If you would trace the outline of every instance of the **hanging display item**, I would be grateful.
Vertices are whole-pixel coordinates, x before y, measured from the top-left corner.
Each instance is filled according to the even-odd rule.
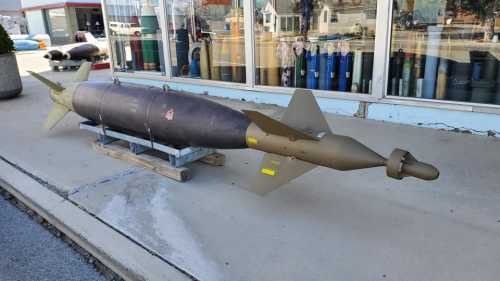
[[[311,45],[310,43],[308,50],[306,54],[307,68],[307,81],[306,85],[308,89],[318,89],[319,68],[320,64],[319,53],[319,47],[316,43],[312,43]]]
[[[448,79],[449,63],[449,57],[451,50],[449,49],[451,45],[451,40],[452,39],[448,38],[448,48],[441,49],[439,53],[439,58],[440,56],[437,74],[436,91],[435,98],[439,100],[443,100],[447,99],[447,94],[446,92]]]
[[[480,51],[471,51],[470,54],[472,66],[471,96],[471,102],[482,103],[490,103],[494,101],[494,96],[493,94],[496,83],[495,79],[497,75],[497,59],[488,52]]]
[[[327,69],[328,59],[328,50],[324,47],[323,46],[320,50],[319,59],[319,89],[324,90],[329,90],[328,85],[328,83],[330,79],[329,74]]]
[[[221,79],[221,72],[220,68],[222,40],[217,37],[213,37],[210,44],[209,45],[208,44],[210,64],[209,62],[210,67],[210,71],[211,79],[214,80],[220,81]]]
[[[233,73],[233,69],[231,63],[231,39],[226,36],[224,37],[223,37],[221,41],[222,45],[221,47],[220,66],[220,72],[221,80],[224,81],[228,82],[232,82],[233,78],[232,73]]]
[[[138,30],[131,36],[130,43],[131,52],[132,60],[132,66],[134,70],[143,70],[144,68],[143,54],[142,49],[141,38],[141,34]],[[139,24],[139,19],[136,15],[131,18],[131,23],[138,26]]]
[[[436,91],[435,98],[439,100],[445,100],[446,98],[446,93],[448,69],[448,59],[441,57],[439,61],[438,71],[437,74]]]
[[[243,38],[240,32],[240,23],[243,19],[239,16],[244,12],[239,8],[234,8],[231,13],[237,16],[232,19],[230,26],[231,36],[229,39],[231,55],[231,61],[230,61],[232,69],[232,81],[238,83],[244,83],[246,79],[245,67],[244,56],[245,51]]]
[[[362,84],[362,88],[361,92],[367,94],[371,94],[372,90],[372,83],[373,69],[374,53],[372,52],[364,52],[363,55],[363,59]]]
[[[303,42],[295,42],[293,45],[293,49],[296,57],[295,68],[295,87],[300,88],[305,88],[306,86],[306,74],[307,70],[306,65],[307,65],[306,58],[306,54],[305,47]]]
[[[433,99],[435,96],[436,83],[437,71],[439,60],[439,49],[442,31],[442,27],[438,26],[428,26],[427,30],[428,32],[426,59],[425,67],[424,84],[423,90],[422,97],[428,99]]]
[[[270,32],[263,32],[261,35],[260,46],[259,48],[260,52],[259,56],[260,58],[260,81],[262,85],[279,86],[281,81],[280,74],[280,64],[277,55],[278,46],[277,42],[273,40],[273,34]]]
[[[177,67],[177,76],[187,76],[189,69],[189,37],[188,30],[184,28],[176,29],[176,37],[175,44]]]
[[[160,64],[158,48],[158,42],[156,36],[159,30],[159,27],[156,15],[150,1],[146,1],[142,8],[140,17],[142,41],[143,59],[144,70],[148,70],[153,71],[159,70],[159,64]]]
[[[338,57],[333,43],[330,43],[328,49],[328,55],[327,70],[329,78],[327,76],[327,80],[326,87],[330,90],[334,90],[335,81],[337,78],[337,69]]]
[[[127,69],[127,62],[126,57],[125,46],[124,41],[120,40],[116,40],[114,46],[115,44],[115,49],[113,53],[116,63],[116,65],[120,70],[124,70]]]
[[[400,48],[394,55],[393,62],[393,70],[392,85],[391,90],[392,88],[392,95],[397,96],[401,95],[402,89],[401,91],[402,85],[402,74],[403,68],[404,54],[403,49]]]
[[[451,100],[458,101],[466,101],[470,100],[470,94],[471,64],[467,63],[463,63],[454,61],[450,61],[450,68],[448,81],[447,86],[447,98]]]
[[[348,43],[346,42],[341,42],[340,50],[339,73],[339,83],[338,90],[341,91],[349,91],[350,89],[350,82],[352,78],[351,72],[352,64],[352,55],[350,52],[350,47]]]
[[[280,80],[281,82],[280,73],[280,61],[277,55],[278,43],[272,36],[272,33],[270,33],[266,39],[266,43],[267,47],[266,46],[267,69],[267,80],[269,86],[280,86]]]
[[[409,97],[410,95],[412,80],[413,57],[413,53],[405,53],[404,56],[402,75],[401,90],[400,95],[405,97]]]
[[[202,79],[211,79],[211,78],[210,69],[211,71],[210,63],[211,57],[210,59],[209,52],[209,48],[208,44],[209,44],[207,39],[202,39],[200,43],[201,43],[200,52],[200,75]]]
[[[328,43],[322,50],[320,56],[320,69],[319,88],[323,90],[333,90],[333,80],[335,77],[335,67],[336,63],[335,48],[333,43]]]
[[[295,60],[295,56],[292,45],[285,41],[281,41],[278,47],[277,55],[280,60],[281,64],[281,85],[285,87],[294,87],[294,80]]]
[[[414,64],[413,74],[414,80],[413,95],[416,97],[420,98],[422,97],[422,93],[424,78],[423,64],[424,60],[423,55],[423,38],[417,34],[415,37],[416,43],[415,59]]]
[[[363,64],[363,52],[360,50],[356,50],[353,55],[354,57],[353,69],[352,80],[351,92],[358,93],[361,91],[361,79],[363,67],[362,62]]]

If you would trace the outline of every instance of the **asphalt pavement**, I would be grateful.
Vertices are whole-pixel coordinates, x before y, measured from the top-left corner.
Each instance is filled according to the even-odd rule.
[[[102,276],[77,253],[64,242],[51,234],[42,226],[32,220],[28,215],[17,208],[0,196],[0,281],[29,281],[33,280],[42,281],[52,281],[56,280],[75,281],[97,281],[106,279]]]

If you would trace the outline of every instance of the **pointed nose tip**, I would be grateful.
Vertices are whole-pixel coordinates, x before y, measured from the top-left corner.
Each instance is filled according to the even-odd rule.
[[[403,179],[404,177],[411,176],[424,180],[430,181],[439,178],[440,173],[438,169],[432,165],[416,160],[410,153],[404,150],[399,149],[395,149],[386,163],[388,176],[397,179]]]
[[[45,59],[51,59],[51,54],[48,53],[43,56]]]
[[[424,180],[430,181],[438,179],[438,178],[440,174],[439,170],[435,167],[429,164],[417,161],[413,162],[415,163],[411,163],[405,164],[403,166],[403,170],[405,174]]]

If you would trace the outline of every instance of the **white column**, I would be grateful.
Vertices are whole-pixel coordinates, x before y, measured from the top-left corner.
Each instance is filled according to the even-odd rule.
[[[167,5],[167,1],[173,1],[171,0],[160,0],[160,4],[159,2],[160,8],[160,24],[161,35],[164,59],[164,63],[165,75],[167,79],[171,79],[171,66],[170,47],[169,49],[170,44],[168,32],[167,17],[167,11],[166,9]]]
[[[112,77],[114,77],[115,71],[115,63],[113,59],[114,58],[109,29],[108,22],[108,14],[106,4],[106,0],[101,0],[101,5],[103,17],[103,23],[107,40],[108,52],[110,64],[110,69]]]
[[[373,73],[372,88],[372,95],[377,98],[383,98],[387,91],[389,72],[389,63],[391,47],[392,10],[393,0],[377,0],[376,30]]]
[[[243,6],[244,10],[244,25],[245,53],[246,75],[246,83],[247,87],[254,87],[255,83],[255,32],[254,28],[255,24],[255,14],[254,9],[255,5],[254,0],[244,0]]]

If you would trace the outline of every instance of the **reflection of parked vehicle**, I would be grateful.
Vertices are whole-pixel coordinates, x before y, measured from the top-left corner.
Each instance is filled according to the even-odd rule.
[[[120,35],[136,35],[141,33],[141,28],[138,24],[134,23],[116,22],[110,22],[109,25],[109,29],[114,33]]]

